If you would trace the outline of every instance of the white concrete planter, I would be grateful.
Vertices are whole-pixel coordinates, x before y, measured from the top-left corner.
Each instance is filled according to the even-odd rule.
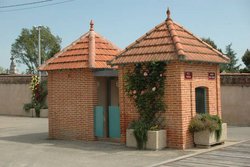
[[[199,132],[195,132],[194,135],[194,143],[198,146],[210,146],[215,144],[224,143],[227,138],[227,125],[228,124],[224,123],[222,125],[222,132],[220,137],[218,141],[216,138],[216,136],[215,132],[211,132],[208,130]]]
[[[157,150],[158,150],[162,149],[166,147],[166,130],[160,130],[156,131],[148,131],[148,141],[146,143],[146,149]],[[137,143],[134,134],[134,130],[132,129],[127,129],[126,134],[126,146],[128,147],[132,147],[136,148],[137,147]]]
[[[41,109],[40,112],[40,117],[43,118],[48,118],[48,109]]]

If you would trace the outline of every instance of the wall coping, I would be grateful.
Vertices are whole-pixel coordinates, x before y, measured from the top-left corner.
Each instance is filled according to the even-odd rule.
[[[222,73],[219,75],[224,76],[250,76],[250,73]]]
[[[220,75],[221,81],[221,85],[224,86],[250,86],[250,73],[221,73]],[[15,74],[8,75],[4,74],[0,74],[0,84],[29,84],[31,81],[32,74],[24,74],[26,75],[19,74],[13,75]],[[42,76],[43,81],[44,80],[47,80],[47,75]]]
[[[221,73],[221,85],[224,86],[250,86],[250,73]]]
[[[30,74],[26,75],[17,74],[17,75],[12,74],[10,75],[3,74],[1,75],[0,76],[0,84],[29,84],[31,81],[31,77],[34,76]],[[47,80],[47,76],[42,76],[43,81],[44,80]]]

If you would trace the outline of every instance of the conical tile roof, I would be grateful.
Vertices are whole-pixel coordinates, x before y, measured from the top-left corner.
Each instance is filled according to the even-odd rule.
[[[132,63],[146,62],[153,61],[170,61],[174,60],[191,61],[205,62],[216,63],[229,63],[229,58],[224,55],[220,52],[214,49],[208,44],[203,41],[191,33],[181,26],[171,20],[170,16],[170,12],[169,9],[167,13],[168,15],[167,20],[157,26],[130,45],[117,56],[109,62],[113,65]]]
[[[58,53],[53,57],[45,62],[39,69],[40,70],[44,71],[55,70],[68,69],[91,68],[100,68],[102,69],[107,68],[111,68],[111,66],[107,65],[107,61],[112,59],[117,55],[120,50],[119,48],[109,41],[107,40],[99,34],[95,32],[93,27],[93,23],[91,20],[91,24],[90,31],[81,36],[81,37],[68,46]]]

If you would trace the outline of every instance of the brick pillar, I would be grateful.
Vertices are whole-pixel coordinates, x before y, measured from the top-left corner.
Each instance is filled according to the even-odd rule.
[[[165,87],[165,102],[167,106],[166,114],[167,130],[167,143],[168,147],[173,148],[183,148],[183,130],[182,125],[183,127],[182,120],[182,108],[181,87],[181,68],[180,64],[176,63],[171,63],[167,65]]]
[[[125,93],[124,88],[125,90],[124,85],[124,69],[121,65],[119,68],[118,77],[119,93],[119,100],[120,116],[120,130],[121,136],[120,141],[121,143],[125,143],[126,141],[126,124],[127,120],[125,110]]]

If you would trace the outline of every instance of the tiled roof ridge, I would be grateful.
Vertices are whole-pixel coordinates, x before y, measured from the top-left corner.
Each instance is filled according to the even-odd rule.
[[[180,27],[186,32],[191,35],[199,41],[205,45],[210,49],[217,53],[219,56],[228,61],[229,60],[231,60],[229,58],[222,53],[220,52],[216,49],[215,49],[210,45],[205,42],[190,31],[185,28],[179,24],[175,22],[172,23],[175,24]]]
[[[88,36],[90,32],[89,30],[88,32],[87,32],[74,41],[66,47],[57,53],[52,57],[49,59],[43,64],[39,67],[39,70],[43,70],[45,67],[46,66],[55,59],[57,58],[66,51],[73,46],[82,39]],[[94,31],[93,31],[95,34],[95,36],[100,38],[104,40],[105,41],[114,48],[118,50],[119,51],[121,51],[121,49],[109,40],[108,40],[104,37],[98,33]],[[61,64],[59,63],[53,63],[56,64]],[[104,49],[107,50],[109,49]],[[65,57],[67,57],[66,55]],[[69,55],[68,57],[70,57]]]
[[[89,37],[88,48],[88,64],[89,68],[95,68],[95,62],[96,52],[95,39],[94,24],[93,20],[91,20],[90,23]]]
[[[179,58],[185,56],[185,55],[181,42],[180,44],[180,40],[177,34],[175,29],[174,24],[171,18],[168,15],[168,18],[166,20],[167,29],[169,30],[171,37],[177,52],[177,55]]]
[[[107,42],[109,44],[114,48],[118,50],[119,51],[123,50],[120,48],[112,42],[103,36],[96,32],[95,31],[95,35],[100,38]]]
[[[136,55],[150,55],[153,53],[139,53]],[[153,54],[165,54],[165,52],[163,51],[161,52],[156,52]],[[133,57],[133,55],[122,55],[122,57]],[[170,51],[167,53],[175,53],[175,51]],[[113,61],[112,59],[111,61]]]
[[[42,69],[46,67],[44,66],[46,66],[52,61],[57,58],[63,53],[69,49],[69,48],[73,46],[79,41],[83,38],[84,38],[89,35],[89,32],[88,32],[84,34],[74,41],[69,45],[68,46],[64,48],[60,51],[57,53],[52,57],[44,62],[39,68],[39,70],[44,70]]]
[[[162,23],[158,25],[131,44],[125,49],[116,56],[113,60],[109,61],[109,64],[114,65],[130,63],[135,63],[153,61],[171,61],[175,60],[184,61],[209,62],[214,63],[228,63],[229,59],[222,53],[217,50],[213,48],[184,28],[175,23],[170,17],[170,11],[168,8],[167,13],[167,19]],[[165,56],[158,55],[162,52]],[[152,56],[146,56],[150,54]]]

